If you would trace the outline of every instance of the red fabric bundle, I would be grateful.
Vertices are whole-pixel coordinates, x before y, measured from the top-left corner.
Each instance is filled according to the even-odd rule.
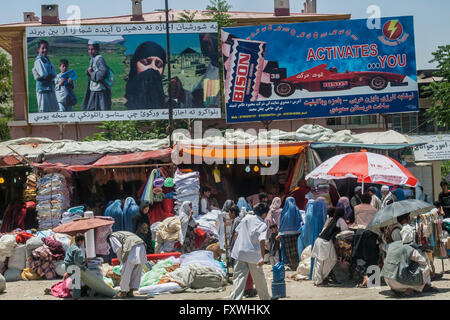
[[[150,208],[149,215],[148,213],[150,223],[153,224],[157,222],[161,222],[167,218],[173,216],[173,214],[164,210],[163,206],[163,202],[158,202],[160,203],[156,203]],[[172,200],[170,199],[165,199],[168,200]]]
[[[34,235],[23,231],[24,232],[20,232],[16,237],[16,242],[19,244],[25,244],[27,240],[33,237],[34,237]]]
[[[251,276],[251,274],[249,271],[246,283],[244,291],[245,290],[249,290],[253,289],[253,280]]]
[[[201,247],[206,239],[207,237],[207,233],[203,230],[199,228],[195,228],[194,232],[195,236],[194,240],[195,246],[197,249]]]
[[[174,200],[172,199],[164,199],[162,202],[162,206],[164,211],[169,213],[173,213],[174,207]]]
[[[55,240],[51,237],[45,237],[47,238],[42,238],[42,240],[47,247],[49,247],[50,250],[53,256],[54,260],[61,260],[65,258],[65,251],[60,241]]]
[[[25,220],[27,211],[25,205],[21,203],[16,203],[16,204],[9,206],[4,216],[3,221],[2,228],[1,226],[0,232],[5,233],[9,232],[15,229],[19,228],[23,230],[25,229]]]

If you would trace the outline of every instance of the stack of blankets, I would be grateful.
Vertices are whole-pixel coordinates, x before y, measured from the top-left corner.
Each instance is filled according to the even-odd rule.
[[[35,202],[36,200],[37,177],[35,174],[31,174],[27,176],[27,178],[26,187],[23,192],[23,197],[24,201],[31,201]]]
[[[184,174],[177,170],[175,174],[174,180],[175,190],[175,212],[178,213],[180,208],[184,201],[191,201],[193,207],[194,215],[198,215],[199,211],[199,197],[200,185],[199,172],[196,171]]]
[[[62,213],[70,206],[70,196],[65,177],[59,174],[47,174],[37,182],[37,195],[36,199],[38,203],[37,207],[39,226],[40,229],[48,229],[60,225]]]

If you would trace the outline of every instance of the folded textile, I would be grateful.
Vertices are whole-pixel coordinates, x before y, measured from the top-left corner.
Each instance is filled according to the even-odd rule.
[[[44,243],[50,250],[53,256],[53,260],[57,261],[58,260],[63,260],[65,256],[65,251],[61,243],[53,238],[53,237],[48,236],[50,237],[43,238],[41,239]]]
[[[55,268],[53,264],[53,255],[48,247],[45,245],[38,248],[33,251],[30,257],[28,257],[28,262],[33,271],[37,273],[39,276],[44,277],[48,280],[53,280],[56,276],[56,272]]]
[[[166,283],[153,285],[146,286],[139,289],[139,294],[145,294],[149,295],[154,294],[168,293],[173,292],[179,292],[183,290],[178,283],[170,282]]]

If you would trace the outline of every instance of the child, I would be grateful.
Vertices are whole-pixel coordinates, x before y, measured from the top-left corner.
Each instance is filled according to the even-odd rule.
[[[72,111],[72,106],[76,105],[77,101],[76,97],[73,90],[74,88],[74,84],[73,80],[68,73],[69,69],[69,61],[65,59],[61,59],[59,63],[59,68],[61,72],[55,77],[54,81],[56,96],[58,103],[59,111],[61,112],[68,111]]]
[[[36,58],[33,69],[32,68],[33,75],[36,81],[36,92],[38,107],[39,112],[58,112],[58,104],[55,93],[55,89],[53,80],[56,76],[56,72],[54,67],[50,60],[47,56],[48,52],[48,42],[45,40],[39,40],[38,45],[38,55]]]
[[[276,239],[276,238],[278,234],[278,227],[275,223],[268,228],[270,228],[272,232],[269,241],[269,247],[270,245],[269,254],[269,261],[272,266],[273,266],[280,261],[281,248],[281,244],[279,240]]]

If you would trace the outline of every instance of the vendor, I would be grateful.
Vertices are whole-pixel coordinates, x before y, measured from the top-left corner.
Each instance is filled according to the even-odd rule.
[[[396,241],[389,246],[385,262],[381,274],[391,289],[397,295],[410,295],[415,292],[438,291],[431,286],[430,270],[427,261],[422,254],[417,248],[414,243],[414,234],[411,229],[406,227],[408,224],[403,217],[404,227],[401,232],[402,241]],[[418,264],[418,268],[410,269],[411,262]]]
[[[119,231],[108,235],[107,240],[110,242],[112,249],[116,254],[120,263],[120,272],[121,276],[119,297],[134,297],[133,291],[139,289],[140,282],[142,274],[142,265],[147,262],[146,255],[146,249],[143,240],[133,233],[125,231]]]
[[[73,245],[67,250],[64,261],[66,271],[69,267],[74,265],[78,267],[82,270],[86,270],[85,260],[85,256],[82,248],[85,241],[85,237],[80,234],[75,237],[75,241]],[[79,299],[81,296],[81,287],[78,289],[72,288],[72,297],[75,299]],[[65,279],[70,276],[68,273],[65,273],[64,278]],[[80,285],[81,286],[81,282]]]
[[[180,237],[179,241],[182,247],[182,253],[184,254],[189,253],[195,250],[195,229],[198,225],[193,218],[192,202],[188,201],[184,201],[182,205],[179,212],[179,216],[181,225]]]
[[[205,186],[202,191],[202,196],[200,202],[200,215],[203,215],[209,212],[214,209],[217,209],[215,205],[214,207],[211,202],[211,190],[210,188]]]
[[[448,189],[448,183],[446,180],[442,180],[440,184],[442,191],[439,195],[439,201],[441,205],[442,209],[440,210],[443,211],[445,214],[445,218],[449,218],[450,216],[450,193]]]
[[[142,201],[140,204],[140,209],[138,213],[134,216],[132,220],[133,224],[133,232],[136,233],[140,230],[142,224],[145,223],[150,227],[150,223],[148,215],[150,207],[150,204],[146,201]]]

